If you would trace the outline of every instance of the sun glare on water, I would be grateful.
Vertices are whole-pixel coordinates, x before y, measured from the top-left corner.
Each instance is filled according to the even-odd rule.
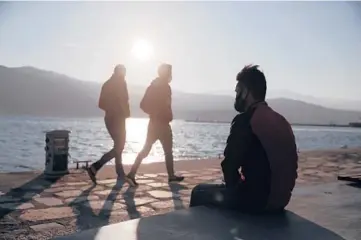
[[[152,57],[153,53],[153,46],[147,41],[143,39],[140,39],[134,42],[134,43],[131,51],[133,56],[137,59],[141,61],[146,61],[150,59]]]

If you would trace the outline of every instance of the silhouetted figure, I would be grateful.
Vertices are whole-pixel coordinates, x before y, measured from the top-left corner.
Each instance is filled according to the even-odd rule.
[[[192,191],[190,203],[190,207],[202,205],[251,212],[282,211],[288,203],[297,177],[298,157],[294,134],[290,125],[284,117],[270,108],[265,101],[266,89],[266,80],[264,74],[255,66],[250,65],[245,67],[237,76],[235,108],[239,113],[233,120],[224,153],[225,157],[221,164],[224,178],[224,184],[201,184],[195,187]]]
[[[164,150],[166,166],[169,178],[169,182],[177,182],[181,181],[185,178],[174,174],[173,157],[173,150],[172,152],[173,142],[172,131],[170,123],[173,119],[173,115],[171,105],[171,88],[169,84],[172,79],[172,66],[168,64],[162,64],[158,69],[158,78],[152,81],[151,85],[147,89],[145,94],[140,104],[142,110],[149,115],[149,121],[147,135],[145,145],[137,157],[127,177],[129,184],[133,186],[137,186],[135,179],[136,173],[143,159],[148,156],[154,143],[159,139]]]
[[[105,125],[114,143],[113,149],[103,155],[101,159],[91,165],[87,170],[92,181],[96,184],[96,174],[100,168],[112,159],[115,158],[115,165],[118,178],[122,179],[125,175],[122,163],[122,153],[125,145],[126,137],[126,118],[130,117],[129,99],[126,81],[125,82],[126,68],[122,65],[117,65],[114,70],[114,72],[110,79],[103,84],[99,100],[99,108],[105,112],[105,118],[104,116]]]

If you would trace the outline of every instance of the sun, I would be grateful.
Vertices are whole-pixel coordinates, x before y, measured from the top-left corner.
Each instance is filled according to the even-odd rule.
[[[151,44],[152,43],[150,43],[144,39],[140,39],[134,42],[134,43],[131,51],[133,56],[138,59],[138,60],[143,61],[149,60],[153,53],[153,48]]]

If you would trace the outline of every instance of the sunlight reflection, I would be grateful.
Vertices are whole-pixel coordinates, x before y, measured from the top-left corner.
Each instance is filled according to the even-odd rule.
[[[118,225],[121,230],[122,230],[121,235],[125,236],[130,239],[137,239],[137,235],[138,227],[140,219],[135,219],[133,220],[125,222],[126,226],[122,223],[118,223],[106,226],[101,227],[97,232],[93,239],[95,240],[99,240],[108,239],[106,240],[119,239],[120,237],[119,232],[117,232],[118,228],[117,229]],[[121,227],[121,226],[125,226],[126,227]]]
[[[133,164],[135,159],[137,155],[141,150],[146,140],[147,130],[149,119],[141,118],[131,118],[127,119],[126,126],[127,135],[125,148],[123,154],[123,164]],[[143,160],[143,163],[147,163],[156,162],[162,161],[163,155],[163,150],[159,141],[157,141],[153,146],[151,151],[148,157]],[[113,144],[109,136],[109,138],[106,145],[102,146],[107,149],[112,149]],[[114,164],[114,160],[109,164]]]

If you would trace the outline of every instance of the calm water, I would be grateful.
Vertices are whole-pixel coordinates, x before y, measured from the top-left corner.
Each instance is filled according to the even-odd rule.
[[[0,118],[0,172],[17,171],[24,171],[32,169],[43,169],[45,160],[45,131],[57,129],[66,129],[71,131],[70,140],[70,151],[71,159],[86,160],[96,160],[105,152],[112,147],[112,143],[106,131],[102,118],[86,119],[32,118],[19,118]],[[176,160],[181,159],[194,159],[208,157],[215,157],[222,153],[225,145],[226,138],[229,132],[229,124],[201,123],[193,123],[181,121],[175,121],[172,123],[174,138],[174,155]],[[339,148],[344,145],[351,147],[356,147],[361,146],[361,129],[347,128],[303,127],[294,127],[298,148],[304,150]],[[136,155],[141,149],[146,137],[146,131],[148,119],[129,119],[127,122],[127,140],[124,157],[124,163],[128,164],[133,162]],[[160,144],[157,142],[154,146],[149,157],[143,162],[163,161],[163,153]]]

